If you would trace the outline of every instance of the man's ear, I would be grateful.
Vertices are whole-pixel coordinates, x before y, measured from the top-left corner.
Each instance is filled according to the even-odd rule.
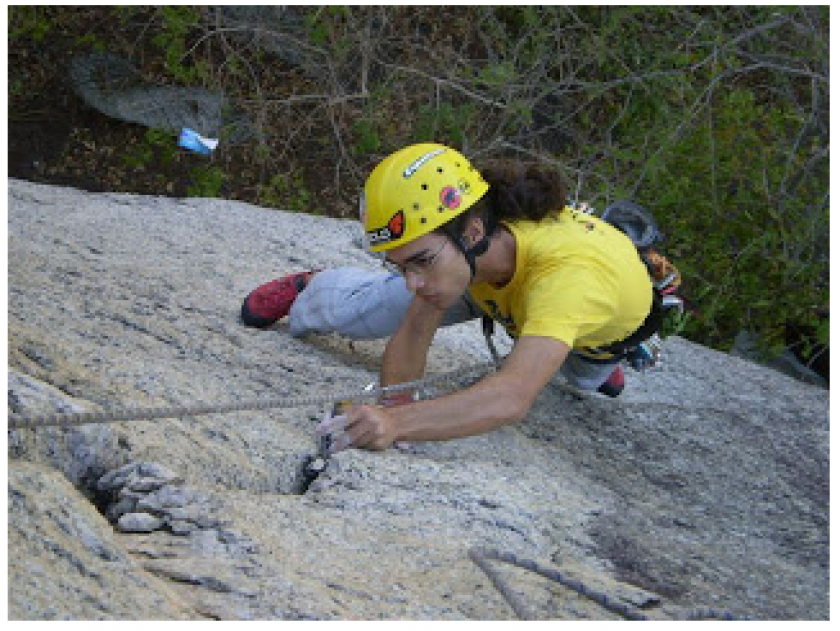
[[[480,217],[472,217],[467,223],[464,235],[460,238],[465,247],[470,247],[481,240],[485,236],[486,232],[484,222]]]

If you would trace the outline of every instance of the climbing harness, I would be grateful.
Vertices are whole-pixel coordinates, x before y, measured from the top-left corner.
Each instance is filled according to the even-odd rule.
[[[8,420],[8,429],[43,427],[48,426],[65,426],[169,418],[248,411],[317,406],[322,406],[348,401],[356,402],[376,401],[391,394],[415,390],[419,396],[428,396],[428,391],[433,388],[450,388],[493,370],[495,365],[487,361],[465,368],[460,368],[450,372],[396,385],[359,390],[349,390],[328,395],[315,396],[277,397],[225,404],[114,410],[94,412],[62,413],[29,416],[21,414],[10,414]]]
[[[642,372],[657,365],[661,356],[662,336],[673,334],[684,317],[684,302],[676,294],[682,282],[680,273],[676,266],[653,247],[664,239],[654,217],[641,206],[631,201],[618,201],[608,206],[601,215],[602,219],[627,235],[636,247],[638,255],[647,268],[653,288],[653,300],[650,312],[638,329],[625,339],[588,350],[594,354],[608,354],[625,361],[635,370]],[[595,210],[587,206],[578,210],[590,214]]]
[[[636,608],[620,602],[601,592],[595,590],[576,580],[566,577],[559,571],[543,567],[533,561],[520,558],[510,553],[474,547],[468,551],[469,557],[488,577],[496,589],[501,593],[518,617],[523,620],[534,619],[529,614],[526,607],[503,580],[500,575],[487,561],[495,560],[507,563],[538,574],[560,584],[597,603],[609,611],[629,620],[653,620]],[[739,620],[729,612],[710,609],[699,609],[687,613],[683,620]]]
[[[652,336],[640,343],[626,354],[626,360],[633,369],[641,372],[658,364],[662,348],[662,338],[655,332]]]

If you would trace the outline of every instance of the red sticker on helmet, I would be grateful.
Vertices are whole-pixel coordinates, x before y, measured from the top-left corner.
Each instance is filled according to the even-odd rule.
[[[399,239],[402,235],[405,227],[405,220],[403,211],[401,210],[390,219],[388,223],[388,228],[391,234],[391,240]]]
[[[402,210],[391,217],[386,225],[381,228],[367,232],[369,245],[375,246],[397,240],[402,236],[405,228],[405,217]]]
[[[441,190],[440,199],[442,205],[451,210],[457,209],[461,204],[461,194],[454,186],[448,186]]]

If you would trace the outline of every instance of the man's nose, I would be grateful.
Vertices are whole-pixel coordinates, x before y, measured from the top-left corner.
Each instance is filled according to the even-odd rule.
[[[411,293],[416,293],[416,291],[424,286],[424,282],[423,275],[415,272],[411,270],[406,270],[405,275],[406,286]]]

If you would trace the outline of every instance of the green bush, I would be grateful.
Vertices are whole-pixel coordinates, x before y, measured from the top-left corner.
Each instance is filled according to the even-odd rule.
[[[186,65],[189,36],[199,23],[200,17],[197,9],[185,6],[163,6],[158,8],[161,22],[159,32],[153,37],[152,42],[161,49],[165,57],[166,69],[177,79],[185,84],[194,84],[202,77],[207,76],[209,69],[203,62],[196,62],[191,66]]]
[[[638,24],[626,16],[617,40],[611,27],[598,31],[598,37],[609,40],[607,60],[643,60],[647,71],[666,66],[683,72],[661,75],[645,83],[645,91],[632,86],[622,87],[592,115],[579,117],[582,127],[611,124],[608,157],[597,166],[599,187],[593,192],[604,200],[631,196],[654,211],[670,239],[665,247],[680,266],[697,309],[686,325],[685,335],[707,344],[727,349],[740,329],[758,333],[768,351],[783,346],[786,323],[814,326],[821,343],[827,343],[828,275],[828,157],[817,124],[822,113],[808,108],[821,95],[793,72],[776,70],[772,64],[760,69],[727,52],[724,20],[710,23],[708,37],[719,44],[719,57],[662,48],[662,41],[630,36]],[[766,55],[777,46],[770,38],[755,42],[755,55]],[[817,52],[801,45],[803,59],[818,68]],[[768,11],[762,18],[778,21],[781,17]],[[595,142],[592,151],[604,151],[604,143]],[[657,14],[668,21],[668,12]]]
[[[175,137],[172,133],[148,128],[144,133],[142,141],[131,147],[121,155],[122,163],[131,168],[145,168],[154,164],[161,163],[165,165],[171,164],[178,154]]]
[[[455,146],[462,146],[470,136],[470,126],[475,116],[477,109],[473,103],[466,102],[456,105],[444,100],[438,108],[430,105],[421,105],[418,110],[415,126],[415,135],[416,141],[430,141],[445,142]]]
[[[20,38],[30,38],[36,42],[42,42],[54,29],[54,21],[50,14],[50,7],[38,6],[9,6],[8,11],[9,27],[8,38],[10,43]]]
[[[224,172],[219,166],[213,165],[202,165],[191,169],[191,182],[186,190],[189,197],[218,197],[222,190],[224,185],[226,176]]]
[[[779,191],[785,174],[786,137],[790,128],[799,128],[803,122],[792,109],[762,106],[751,92],[740,88],[721,97],[706,125],[696,125],[653,166],[639,199],[654,209],[672,236],[669,248],[680,263],[699,308],[686,333],[725,346],[741,328],[761,332],[769,345],[781,343],[786,322],[812,323],[818,308],[828,304],[827,262],[818,256],[819,243],[828,239],[828,211],[814,210],[820,199],[804,197],[782,206],[774,193]]]
[[[307,187],[301,174],[297,173],[291,175],[281,174],[276,174],[272,176],[267,184],[261,185],[259,193],[259,199],[260,203],[271,207],[292,210],[298,212],[321,214],[320,210],[312,204],[312,196]]]

